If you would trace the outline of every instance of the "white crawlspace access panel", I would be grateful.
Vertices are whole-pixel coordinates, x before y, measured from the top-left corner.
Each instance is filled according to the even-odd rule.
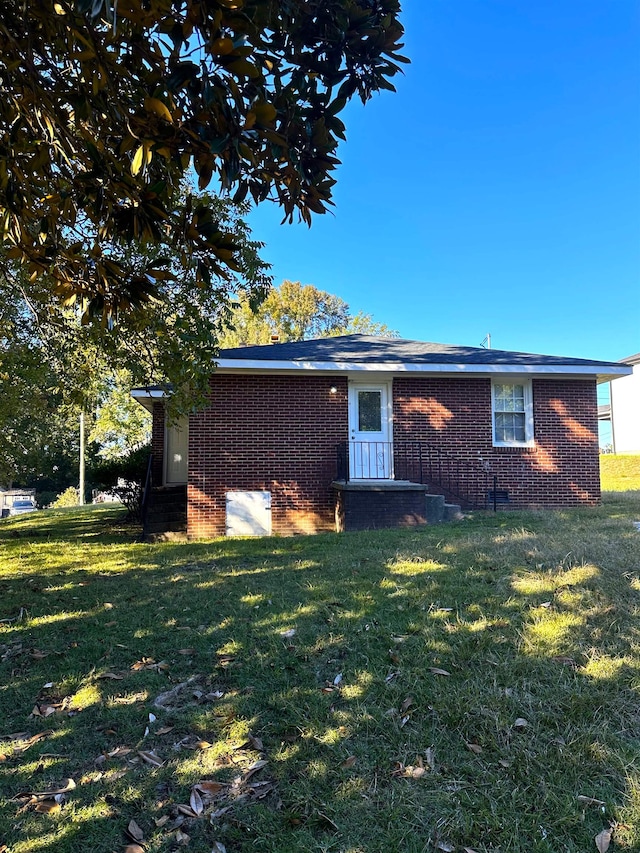
[[[271,493],[267,491],[232,491],[226,493],[226,536],[263,536],[271,534]]]

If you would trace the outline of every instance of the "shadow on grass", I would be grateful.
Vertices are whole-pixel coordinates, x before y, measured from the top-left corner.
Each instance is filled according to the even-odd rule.
[[[69,516],[68,545],[47,555],[8,538],[0,608],[16,621],[2,623],[0,709],[7,731],[54,732],[22,754],[0,763],[4,800],[0,816],[21,851],[70,851],[90,839],[96,850],[115,850],[130,819],[138,821],[156,850],[176,842],[177,803],[188,803],[190,785],[204,778],[230,783],[262,756],[270,761],[254,778],[265,781],[266,795],[220,799],[232,809],[215,821],[186,819],[190,850],[208,852],[216,839],[232,850],[421,851],[443,845],[487,851],[581,851],[592,848],[594,835],[616,817],[629,825],[616,836],[620,847],[637,845],[638,736],[637,535],[617,504],[594,512],[481,515],[456,527],[312,537],[152,545],[133,542],[123,533],[94,534],[85,517]],[[8,798],[23,790],[41,790],[67,775],[80,783],[59,815],[21,814]],[[136,749],[154,749],[165,763],[158,769],[137,758]],[[188,681],[164,710],[152,705],[158,695]],[[45,719],[29,717],[32,707],[69,704]],[[605,808],[579,806],[578,794],[602,801]],[[185,739],[213,744],[205,749],[186,749]],[[65,540],[64,519],[54,524],[55,539]],[[143,740],[150,710],[158,717]],[[169,823],[157,828],[154,821],[168,815]],[[110,755],[119,746],[132,753]]]

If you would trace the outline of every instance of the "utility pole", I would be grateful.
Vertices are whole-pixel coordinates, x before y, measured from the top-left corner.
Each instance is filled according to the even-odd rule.
[[[84,410],[81,410],[80,417],[80,441],[79,464],[79,488],[78,505],[84,505],[85,501],[85,433]]]

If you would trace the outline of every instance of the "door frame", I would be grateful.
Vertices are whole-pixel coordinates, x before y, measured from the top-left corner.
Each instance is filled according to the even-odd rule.
[[[362,391],[381,391],[381,416],[382,422],[386,427],[386,439],[381,439],[389,444],[390,452],[388,477],[383,478],[356,478],[350,453],[347,454],[350,479],[365,479],[370,480],[377,479],[384,481],[394,479],[393,428],[393,400],[392,395],[393,387],[392,380],[387,379],[377,380],[365,377],[348,381],[348,421],[349,445],[356,439],[352,438],[355,428],[358,413],[357,408],[357,392]]]

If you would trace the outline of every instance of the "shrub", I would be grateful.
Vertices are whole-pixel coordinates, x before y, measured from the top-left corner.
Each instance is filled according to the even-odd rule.
[[[57,495],[57,496],[51,505],[54,508],[58,508],[69,507],[78,505],[78,492],[76,488],[70,486],[63,492]]]
[[[151,450],[150,445],[144,445],[115,459],[105,461],[98,465],[94,472],[95,485],[116,495],[128,510],[130,516],[140,520],[142,496],[148,463]]]

